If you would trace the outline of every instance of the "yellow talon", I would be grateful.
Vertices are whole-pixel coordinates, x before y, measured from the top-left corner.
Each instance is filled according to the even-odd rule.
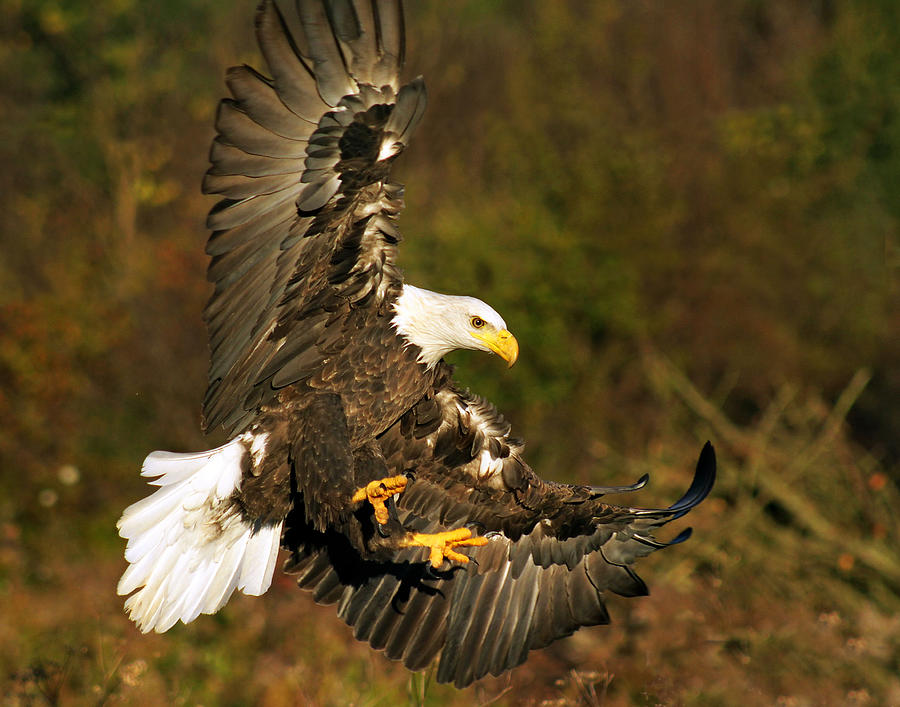
[[[389,520],[389,513],[385,502],[396,493],[400,493],[406,488],[408,481],[406,476],[400,475],[373,481],[356,491],[351,500],[354,504],[369,501],[373,507],[376,522],[383,525]]]
[[[414,533],[400,542],[400,547],[430,547],[430,563],[434,569],[440,568],[445,559],[463,564],[469,563],[469,559],[466,555],[456,552],[454,548],[466,546],[483,546],[488,543],[488,539],[480,536],[472,537],[471,531],[467,528],[460,528],[435,534]]]

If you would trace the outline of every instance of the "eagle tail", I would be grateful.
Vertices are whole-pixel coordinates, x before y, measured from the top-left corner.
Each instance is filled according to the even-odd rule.
[[[240,487],[247,445],[252,441],[243,435],[216,449],[199,453],[179,454],[162,451],[153,452],[143,461],[142,476],[155,478],[149,483],[161,487],[151,495],[127,507],[117,525],[121,536],[128,540],[125,557],[129,564],[118,585],[118,595],[130,595],[125,602],[126,611],[142,632],[165,632],[179,620],[187,624],[201,613],[212,614],[219,610],[237,589],[248,595],[262,595],[271,584],[283,523],[267,524],[245,520],[231,497]]]

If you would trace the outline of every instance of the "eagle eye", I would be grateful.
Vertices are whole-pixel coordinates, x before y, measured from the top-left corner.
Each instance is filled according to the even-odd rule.
[[[485,325],[485,321],[481,318],[477,316],[473,316],[470,320],[471,326],[476,329],[482,329]]]

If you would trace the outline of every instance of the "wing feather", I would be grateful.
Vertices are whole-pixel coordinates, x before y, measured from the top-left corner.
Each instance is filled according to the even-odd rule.
[[[273,78],[273,84],[282,103],[298,117],[313,125],[317,124],[321,116],[328,111],[329,106],[323,102],[316,88],[315,78],[309,66],[305,63],[295,45],[288,30],[281,12],[274,2],[266,2],[261,4],[256,17],[257,39],[262,53]]]
[[[207,220],[208,227],[215,231],[225,231],[248,223],[289,202],[296,197],[298,190],[296,186],[273,193],[253,196],[239,200],[224,200],[211,210]],[[218,284],[219,280],[218,274],[208,272],[207,276],[209,280]],[[260,238],[261,243],[269,243],[268,239]]]
[[[217,139],[223,143],[237,147],[244,153],[278,159],[302,158],[308,149],[306,140],[289,139],[271,131],[257,122],[232,99],[223,99],[219,104],[215,126],[219,134]]]
[[[330,4],[331,25],[335,28],[335,37],[339,40],[349,73],[357,78],[361,83],[374,84],[373,72],[377,58],[377,31],[372,4],[364,0],[353,2],[349,0],[340,0]]]
[[[405,146],[425,107],[425,89],[420,79],[400,88],[399,76],[403,55],[403,14],[398,2],[378,4],[356,0],[302,0],[280,7],[272,0],[263,0],[256,14],[257,39],[271,79],[246,66],[232,67],[225,78],[232,96],[220,102],[204,191],[224,197],[210,212],[206,223],[212,232],[206,251],[212,256],[207,277],[216,287],[205,311],[212,353],[204,419],[207,429],[221,425],[231,434],[249,426],[259,405],[273,401],[278,388],[298,382],[324,365],[326,341],[294,332],[322,331],[321,322],[346,305],[378,309],[402,282],[394,256],[400,235],[393,220],[402,208],[402,189],[388,182],[391,161]]]
[[[403,66],[405,55],[405,26],[401,0],[387,0],[380,3],[376,22],[380,57],[374,68],[374,84],[377,88],[388,84],[396,91],[399,85],[397,78]]]
[[[373,626],[383,612],[390,613],[389,608],[393,597],[399,585],[398,577],[385,575],[375,582],[374,587],[368,591],[366,599],[358,609],[354,625],[354,637],[360,640],[372,643],[378,641],[379,636],[373,636],[372,632]]]
[[[266,129],[287,139],[298,141],[304,141],[308,139],[313,130],[313,123],[303,120],[297,120],[298,116],[285,105],[271,82],[252,68],[246,65],[230,68],[226,74],[226,83],[234,98],[254,121]]]
[[[319,94],[324,102],[333,107],[336,106],[342,97],[356,92],[355,82],[349,76],[334,33],[323,3],[319,0],[298,0],[297,4],[301,21],[305,30],[309,53],[309,57]]]
[[[385,647],[385,654],[389,659],[406,661],[417,655],[415,645],[422,632],[431,630],[428,611],[433,605],[430,594],[424,591],[412,591],[409,601],[405,605],[401,620],[397,624],[393,632],[386,642]]]
[[[235,175],[208,175],[204,181],[204,188],[207,193],[220,195],[230,199],[243,199],[259,194],[270,194],[290,187],[295,182],[295,176],[288,174],[275,174],[267,176],[253,177],[240,174]]]
[[[303,170],[305,162],[305,155],[301,158],[288,159],[278,156],[274,158],[247,153],[216,138],[213,142],[210,153],[210,161],[212,165],[204,179],[215,176],[230,176],[237,175],[249,177],[262,177],[274,175],[290,175],[296,179],[295,175]],[[216,193],[207,188],[204,181],[204,192],[209,193]]]

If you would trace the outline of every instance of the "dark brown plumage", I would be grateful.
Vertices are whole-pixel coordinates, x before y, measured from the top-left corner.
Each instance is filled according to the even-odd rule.
[[[205,312],[211,347],[209,385],[203,408],[206,427],[224,429],[232,439],[218,449],[193,454],[151,453],[142,470],[161,489],[127,509],[119,523],[130,565],[118,587],[141,630],[161,631],[221,608],[235,589],[259,595],[269,587],[279,544],[290,553],[287,569],[320,602],[333,604],[357,637],[416,671],[439,659],[437,679],[462,687],[489,673],[498,674],[524,661],[528,653],[585,626],[609,622],[602,594],[643,595],[648,589],[630,567],[637,558],[688,538],[686,530],[667,544],[653,539],[652,531],[691,510],[706,497],[715,479],[713,447],[704,446],[692,485],[682,499],[667,509],[638,509],[605,504],[604,495],[637,491],[647,479],[627,487],[607,488],[547,483],[532,471],[504,419],[490,403],[457,387],[442,355],[460,347],[494,352],[513,364],[519,348],[499,314],[478,299],[436,294],[405,284],[395,262],[403,188],[388,181],[391,162],[406,146],[425,106],[422,80],[399,85],[405,42],[402,10],[397,0],[299,0],[283,14],[272,0],[261,2],[255,28],[271,79],[244,65],[226,75],[232,96],[220,104],[204,192],[224,197],[209,214],[209,280],[216,286]]]
[[[408,528],[431,533],[467,524],[490,539],[487,546],[466,551],[477,563],[434,572],[414,548],[398,552],[390,563],[366,561],[339,533],[314,531],[297,505],[288,518],[283,544],[292,554],[285,568],[320,603],[337,605],[338,615],[354,629],[354,636],[417,671],[439,658],[436,680],[463,687],[488,673],[496,675],[525,661],[530,650],[538,649],[583,627],[610,622],[602,596],[607,590],[626,597],[647,595],[647,587],[630,567],[636,559],[689,538],[690,529],[664,544],[651,536],[655,529],[687,513],[706,497],[715,480],[715,457],[711,444],[704,447],[690,489],[668,509],[639,509],[607,505],[604,495],[637,491],[647,482],[646,476],[631,486],[607,488],[549,483],[536,476],[521,455],[521,443],[509,438],[510,427],[488,401],[454,387],[448,367],[442,367],[434,391],[415,406],[384,434],[380,442],[392,471],[406,471],[413,480],[397,501],[400,522]],[[485,473],[481,458],[485,452],[498,464]]]

